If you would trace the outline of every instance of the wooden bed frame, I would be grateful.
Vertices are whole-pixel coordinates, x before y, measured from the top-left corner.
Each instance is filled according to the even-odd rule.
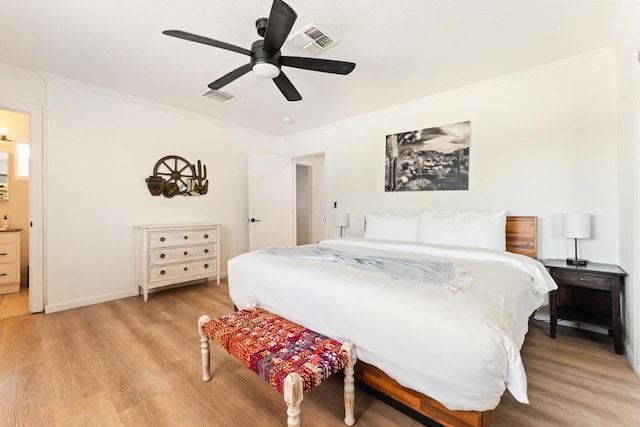
[[[357,381],[373,389],[396,402],[430,419],[446,426],[458,427],[462,426],[467,427],[484,427],[490,425],[496,409],[485,411],[456,411],[448,409],[434,399],[410,389],[402,386],[382,371],[374,366],[359,361],[356,365],[355,374]],[[525,255],[537,259],[537,216],[508,216],[506,223],[506,251]]]

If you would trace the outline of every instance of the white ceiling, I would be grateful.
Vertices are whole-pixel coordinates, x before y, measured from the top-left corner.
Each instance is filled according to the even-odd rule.
[[[321,1],[286,0],[299,16],[291,32],[313,22],[339,40],[339,44],[316,57],[356,62],[357,66],[350,75],[342,76],[288,68],[283,69],[302,95],[303,101],[287,102],[273,83],[249,73],[222,89],[242,98],[226,105],[201,96],[210,82],[247,62],[248,56],[162,35],[164,29],[180,29],[247,48],[258,38],[254,25],[256,18],[268,16],[272,0],[0,0],[0,26],[3,32],[0,48],[0,63],[34,71],[47,72],[277,135],[286,135],[474,83],[609,46],[617,24],[622,1],[586,0],[330,0]],[[288,42],[281,48],[284,56],[310,56]],[[285,116],[294,120],[293,124],[282,123]]]

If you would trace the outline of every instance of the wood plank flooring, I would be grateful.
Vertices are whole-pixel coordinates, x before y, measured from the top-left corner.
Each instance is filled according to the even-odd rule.
[[[196,285],[153,293],[146,305],[139,296],[57,313],[32,315],[0,320],[0,426],[282,426],[286,424],[286,407],[281,396],[262,380],[216,346],[211,346],[213,380],[202,383],[197,318],[202,314],[219,316],[233,310],[225,282],[220,287],[210,284]],[[519,404],[506,392],[497,411],[493,426],[640,426],[640,379],[633,373],[625,357],[614,354],[610,337],[559,327],[556,341],[549,338],[547,324],[535,321],[522,351],[529,382],[530,405]],[[306,395],[302,404],[302,423],[308,426],[343,426],[342,386],[340,378],[333,378]],[[356,390],[356,426],[417,426],[421,424],[358,389]]]
[[[19,292],[4,294],[0,294],[0,320],[29,314],[29,288],[25,286],[21,286]]]

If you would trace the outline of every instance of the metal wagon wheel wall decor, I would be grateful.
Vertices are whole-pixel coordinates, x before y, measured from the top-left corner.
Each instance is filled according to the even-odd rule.
[[[174,155],[170,155],[162,158],[155,164],[152,175],[146,178],[147,185],[151,194],[155,196],[163,195],[170,198],[177,195],[188,196],[194,196],[207,194],[208,188],[206,165],[202,165],[200,160],[197,161],[197,167],[182,157]]]

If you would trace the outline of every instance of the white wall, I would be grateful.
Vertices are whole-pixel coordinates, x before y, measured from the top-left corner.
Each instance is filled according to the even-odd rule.
[[[638,192],[640,188],[640,66],[638,52],[640,45],[640,33],[635,25],[628,28],[636,34],[625,34],[626,38],[618,48],[618,100],[620,201],[619,206],[620,230],[619,236],[620,256],[620,264],[629,275],[626,279],[624,296],[623,321],[625,328],[625,352],[636,372],[640,375],[640,295],[638,275],[640,268],[640,198]],[[640,18],[640,14],[636,11],[635,18],[637,22]]]
[[[46,85],[34,79],[20,90],[12,92],[13,97],[28,103],[43,87],[47,95],[35,100],[46,105],[46,167],[45,188],[46,210],[46,311],[51,312],[135,294],[133,225],[143,223],[210,222],[222,224],[221,269],[226,273],[226,261],[232,256],[246,251],[248,243],[246,221],[247,151],[269,152],[274,138],[265,135],[224,125],[214,121],[76,83],[49,76]],[[165,198],[151,196],[146,187],[145,178],[150,175],[157,159],[170,154],[180,155],[192,162],[200,160],[208,167],[209,192],[206,196]]]
[[[40,106],[44,106],[46,98],[46,90],[44,80],[37,74],[1,64],[0,65],[0,98],[8,99]]]
[[[639,202],[637,193],[639,187],[637,171],[638,159],[638,119],[636,115],[640,112],[638,105],[640,92],[637,87],[638,81],[638,74],[640,70],[632,52],[619,52],[619,109],[619,135],[620,165],[619,169],[620,191],[619,215],[620,219],[620,264],[629,275],[626,280],[624,297],[625,307],[622,314],[626,332],[625,339],[625,350],[631,361],[635,359],[634,368],[640,374],[640,368],[637,355],[638,341],[638,291],[637,287],[638,255],[637,241],[638,237],[638,228]]]
[[[563,258],[572,253],[573,244],[562,237],[556,221],[563,212],[584,211],[594,214],[594,238],[580,242],[581,256],[599,262],[618,263],[618,171],[616,96],[616,57],[609,52],[599,51],[584,56],[436,96],[284,138],[283,154],[296,156],[325,151],[328,182],[326,200],[338,202],[342,210],[350,212],[350,227],[345,230],[346,236],[361,236],[363,232],[363,216],[366,211],[414,212],[430,208],[445,208],[459,210],[480,210],[507,208],[510,215],[537,215],[539,219],[539,256]],[[471,120],[470,182],[468,191],[416,192],[384,192],[385,135],[457,122]],[[340,233],[329,214],[329,233],[334,236]]]

